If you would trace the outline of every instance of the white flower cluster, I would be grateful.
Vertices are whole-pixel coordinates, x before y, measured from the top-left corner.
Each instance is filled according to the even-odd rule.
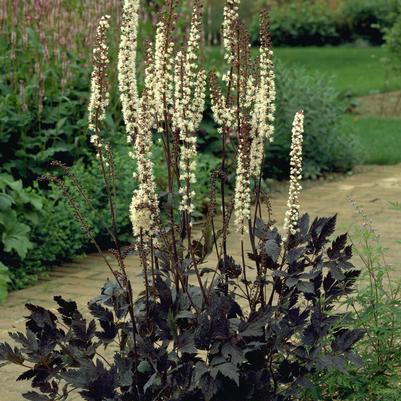
[[[142,187],[134,192],[131,203],[130,208],[130,217],[133,229],[133,233],[137,236],[141,234],[150,234],[154,228],[153,213],[149,206],[151,202],[146,191]]]
[[[234,40],[233,35],[233,26],[239,16],[239,10],[240,0],[227,0],[224,9],[224,17],[222,29],[223,37],[223,41],[224,47],[226,51],[225,56],[226,61],[230,64],[234,60],[233,47]]]
[[[164,106],[172,103],[173,89],[173,65],[174,59],[173,55],[174,49],[174,44],[172,40],[167,22],[163,20],[160,20],[157,25],[155,40],[154,59],[153,94],[152,92],[153,106],[156,114],[155,117],[156,121],[164,121],[165,115],[165,110]]]
[[[103,16],[100,21],[97,29],[96,42],[96,46],[93,51],[94,55],[94,68],[91,77],[91,95],[88,110],[89,114],[88,118],[89,122],[89,130],[92,131],[91,141],[98,151],[102,146],[99,134],[99,122],[105,119],[106,115],[106,109],[109,103],[109,96],[107,84],[107,68],[109,64],[109,51],[107,43],[107,32],[110,26],[110,16]]]
[[[138,115],[138,131],[134,151],[131,155],[137,162],[137,172],[136,177],[140,187],[134,192],[131,204],[130,215],[134,235],[145,234],[151,236],[155,235],[156,222],[159,215],[159,209],[154,176],[153,172],[152,149],[152,124],[151,111],[148,107],[148,95],[151,88],[145,86],[144,92],[141,99],[141,106]]]
[[[154,123],[154,87],[155,77],[151,49],[149,49],[145,71],[145,88],[140,99],[138,95],[136,76],[136,67],[137,45],[139,0],[124,0],[123,18],[118,65],[119,79],[119,86],[124,118],[126,126],[128,140],[134,147],[130,156],[137,161],[137,171],[136,176],[138,183],[138,189],[134,191],[130,208],[130,218],[135,236],[142,235],[152,236],[155,234],[156,222],[159,215],[159,209],[153,172],[152,149],[152,130]],[[161,34],[159,30],[159,42]]]
[[[299,212],[300,206],[299,197],[302,187],[300,183],[302,179],[302,150],[304,126],[304,111],[300,111],[296,113],[293,124],[292,133],[292,140],[290,156],[291,160],[289,197],[287,205],[288,209],[285,215],[284,228],[284,240],[286,240],[286,236],[290,234],[294,236],[297,232],[297,226],[299,218]]]
[[[238,232],[242,234],[246,233],[248,230],[246,225],[251,216],[251,196],[250,183],[249,164],[247,152],[244,148],[244,145],[240,142],[238,150],[238,156],[236,174],[236,179],[234,203],[234,210],[235,218],[234,222]]]
[[[253,73],[250,58],[250,52],[248,36],[243,25],[237,22],[240,0],[226,0],[223,28],[224,45],[228,61],[231,65],[230,72],[223,75],[222,79],[226,86],[228,95],[224,96],[217,83],[212,81],[211,102],[214,118],[219,126],[218,131],[229,135],[236,131],[238,135],[238,150],[234,209],[236,229],[242,233],[247,232],[247,225],[251,212],[251,196],[250,181],[251,177],[259,177],[264,156],[264,150],[265,140],[272,142],[274,130],[276,90],[275,85],[275,75],[273,65],[273,54],[269,37],[267,15],[262,14],[261,29],[261,42],[258,74]]]
[[[137,37],[138,33],[138,20],[139,0],[125,0],[123,7],[123,16],[120,39],[118,63],[119,83],[120,96],[122,105],[122,110],[126,128],[128,142],[133,143],[133,139],[135,138],[138,103],[139,103],[136,76]]]
[[[194,194],[191,186],[195,182],[196,162],[196,138],[194,134],[202,119],[205,100],[206,74],[197,64],[201,36],[202,18],[200,2],[195,2],[186,52],[181,52],[174,57],[174,45],[172,32],[175,22],[173,16],[166,16],[157,23],[154,45],[147,48],[145,60],[145,68],[144,89],[142,95],[138,96],[135,74],[136,66],[138,11],[138,0],[125,0],[119,59],[119,76],[121,97],[129,141],[135,146],[131,155],[137,162],[137,179],[140,187],[134,192],[131,207],[131,218],[134,234],[137,235],[141,233],[154,236],[159,213],[152,159],[152,131],[155,129],[169,140],[170,128],[180,143],[180,180],[183,185],[181,208],[189,213],[193,211],[192,201]],[[168,127],[171,120],[173,127]]]
[[[251,157],[250,165],[251,175],[257,177],[259,176],[264,155],[264,148],[265,140],[272,142],[274,131],[274,119],[276,94],[275,81],[275,76],[272,58],[274,53],[266,46],[262,46],[260,57],[260,81],[256,91],[254,102],[254,106],[252,114],[252,134]]]
[[[200,10],[195,6],[192,18],[186,53],[178,52],[176,59],[176,63],[174,81],[175,86],[174,91],[174,102],[172,122],[174,130],[178,131],[181,143],[180,150],[180,180],[182,183],[180,190],[182,197],[180,209],[186,211],[190,214],[193,212],[193,198],[196,193],[192,190],[192,186],[196,181],[196,170],[197,162],[196,137],[194,133],[199,126],[202,119],[205,102],[206,74],[204,70],[199,69],[198,62],[199,45],[201,40],[201,32],[202,20]]]
[[[213,88],[212,89],[210,97],[211,103],[211,107],[213,114],[215,120],[218,125],[218,132],[222,135],[222,127],[230,128],[234,128],[236,119],[235,112],[235,108],[228,106],[225,98],[221,92],[217,87]]]

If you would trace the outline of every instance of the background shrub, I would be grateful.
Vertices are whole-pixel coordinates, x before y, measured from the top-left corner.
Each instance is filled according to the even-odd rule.
[[[392,58],[393,63],[392,64],[398,71],[401,67],[401,13],[400,15],[401,10],[401,6],[398,7],[398,11],[394,17],[394,23],[390,26],[385,28],[385,38],[386,46],[389,50]]]
[[[48,91],[47,95],[42,104],[39,104],[37,95],[39,89],[36,77],[25,76],[23,96],[15,92],[12,86],[7,84],[7,75],[0,77],[0,95],[2,99],[0,107],[0,157],[1,169],[10,173],[15,177],[23,179],[25,183],[29,184],[48,167],[49,162],[55,158],[61,159],[68,163],[83,156],[88,156],[85,115],[89,88],[88,83],[88,69],[76,65],[73,83],[62,92],[59,87]],[[50,79],[59,79],[60,75],[54,70],[45,75]]]
[[[276,129],[274,143],[267,146],[267,168],[264,174],[269,177],[282,178],[288,177],[288,170],[291,128],[291,116],[297,110],[303,108],[305,112],[304,157],[304,173],[306,178],[314,178],[326,172],[347,172],[360,160],[361,155],[357,144],[351,132],[347,132],[342,123],[342,116],[345,111],[345,104],[340,101],[338,92],[332,87],[329,81],[318,75],[308,75],[304,69],[291,69],[278,66],[277,71],[277,102]]]
[[[338,44],[341,40],[336,28],[336,22],[334,13],[325,4],[301,1],[302,2],[295,2],[272,8],[270,17],[271,23],[270,27],[273,44],[276,46],[286,45],[291,46],[301,46],[331,44]],[[253,44],[257,44],[259,36],[259,28],[258,19],[256,15],[252,21],[251,36]]]
[[[338,31],[343,34],[344,41],[352,41],[361,39],[375,45],[382,44],[384,40],[384,29],[390,26],[394,23],[394,18],[400,4],[399,0],[345,0],[341,5],[339,11],[339,24]]]
[[[51,267],[82,253],[86,251],[94,251],[93,247],[74,216],[73,212],[69,207],[61,190],[53,184],[49,184],[49,188],[43,191],[43,206],[42,213],[43,217],[38,223],[34,225],[29,239],[33,245],[23,260],[16,253],[5,258],[5,264],[10,267],[11,287],[15,289],[22,288],[37,280],[43,272],[47,271]],[[103,222],[110,221],[107,199],[101,186],[102,179],[95,159],[87,164],[80,160],[70,170],[83,187],[90,189],[86,196],[91,200],[92,206],[88,206],[78,195],[70,179],[60,171],[60,175],[64,178],[67,187],[85,215],[88,223],[99,242],[105,247],[111,246]],[[129,232],[128,206],[133,187],[132,172],[132,166],[127,162],[128,157],[119,156],[123,153],[116,151],[115,161],[116,165],[118,194],[116,198],[116,213],[120,229],[128,238]]]
[[[299,0],[273,6],[271,10],[271,32],[273,44],[277,46],[283,46],[335,45],[360,41],[364,41],[374,45],[382,44],[384,40],[384,30],[392,26],[400,4],[399,0],[342,0],[336,8],[331,7],[327,1],[313,1]],[[251,36],[253,44],[258,44],[258,18],[255,6],[255,10],[251,25]],[[271,5],[268,1],[261,0],[257,8],[267,7]]]

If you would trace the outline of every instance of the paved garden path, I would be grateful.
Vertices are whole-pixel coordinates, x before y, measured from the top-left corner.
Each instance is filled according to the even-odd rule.
[[[355,225],[361,225],[361,220],[353,207],[347,199],[349,196],[362,206],[373,221],[382,238],[384,246],[388,248],[387,261],[395,266],[400,260],[401,245],[397,241],[401,239],[401,212],[390,210],[388,201],[401,201],[401,165],[396,166],[369,166],[361,168],[357,174],[348,177],[336,179],[332,181],[325,181],[320,184],[307,185],[302,195],[302,209],[309,212],[313,216],[327,216],[338,212],[338,230],[353,231]],[[79,305],[84,306],[89,299],[97,295],[101,286],[109,275],[100,256],[91,256],[80,258],[52,271],[47,279],[33,287],[10,294],[7,303],[0,307],[0,341],[7,339],[7,332],[11,330],[22,329],[24,324],[24,304],[28,302],[51,308],[55,307],[52,301],[53,295],[58,294],[76,301]],[[20,369],[10,366],[0,369],[0,401],[22,401],[20,393],[29,389],[28,383],[23,382],[15,383],[15,378]],[[272,196],[272,202],[274,217],[281,224],[285,210],[286,196],[286,187],[280,186]],[[239,257],[238,246],[239,238],[234,234],[230,239],[230,246],[232,255]],[[134,275],[138,273],[138,267],[137,259],[133,257],[128,261],[128,269]],[[393,278],[401,278],[401,263],[400,270],[394,269]],[[134,286],[134,291],[142,284],[139,278]]]

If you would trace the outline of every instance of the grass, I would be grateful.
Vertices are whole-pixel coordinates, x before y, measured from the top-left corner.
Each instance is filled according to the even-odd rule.
[[[340,92],[359,96],[394,90],[401,89],[401,78],[392,72],[388,67],[389,57],[386,49],[382,47],[301,47],[297,48],[276,48],[275,53],[279,61],[292,66],[300,66],[309,71],[314,71],[333,77],[333,83]]]
[[[346,115],[345,120],[346,126],[350,128],[354,133],[361,146],[364,157],[363,164],[371,164],[388,165],[401,163],[401,120],[396,118],[385,118],[370,116],[354,116]]]

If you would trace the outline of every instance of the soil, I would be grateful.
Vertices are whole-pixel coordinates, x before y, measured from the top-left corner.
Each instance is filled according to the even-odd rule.
[[[374,94],[357,98],[356,97],[355,105],[352,109],[352,111],[358,114],[381,117],[392,117],[397,118],[401,117],[401,91],[392,91],[394,92],[389,92]]]

